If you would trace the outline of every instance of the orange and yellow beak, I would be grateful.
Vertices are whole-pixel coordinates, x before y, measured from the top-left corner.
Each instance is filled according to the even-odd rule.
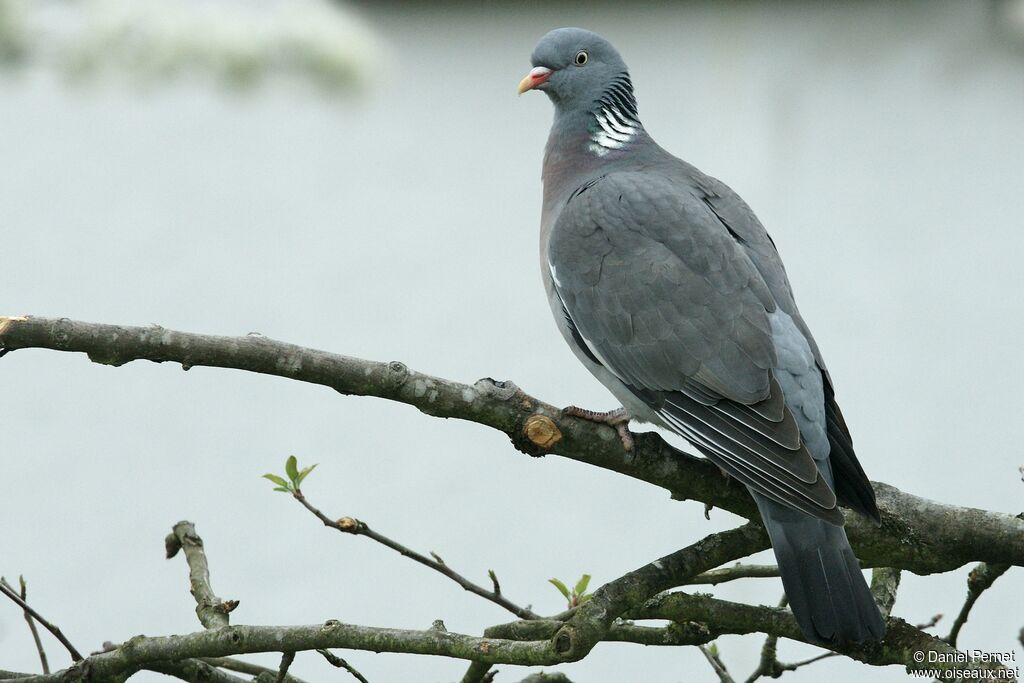
[[[552,70],[546,67],[538,66],[533,68],[525,78],[519,83],[517,91],[520,95],[529,90],[535,89],[541,84],[545,82],[552,74]]]

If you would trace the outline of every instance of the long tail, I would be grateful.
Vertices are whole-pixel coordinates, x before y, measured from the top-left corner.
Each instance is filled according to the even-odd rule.
[[[844,529],[787,507],[753,493],[773,547],[791,609],[803,633],[809,640],[823,645],[881,639],[885,632],[885,624],[850,546]]]

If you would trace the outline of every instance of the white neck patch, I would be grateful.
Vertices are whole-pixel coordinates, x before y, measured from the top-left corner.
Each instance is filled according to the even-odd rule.
[[[638,118],[635,99],[628,74],[624,73],[614,79],[595,104],[595,108],[592,112],[595,124],[592,128],[588,150],[600,157],[613,150],[621,149],[634,139],[642,130],[642,125]]]

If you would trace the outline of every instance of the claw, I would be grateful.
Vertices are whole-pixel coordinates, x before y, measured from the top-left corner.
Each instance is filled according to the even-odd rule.
[[[632,417],[624,407],[605,412],[598,412],[574,406],[568,406],[563,410],[563,414],[575,417],[600,424],[605,424],[615,429],[624,448],[628,452],[632,452],[635,444],[632,434],[628,428],[628,424]]]

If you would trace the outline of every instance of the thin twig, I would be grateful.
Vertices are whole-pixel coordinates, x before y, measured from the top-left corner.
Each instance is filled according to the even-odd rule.
[[[967,621],[971,610],[983,592],[992,586],[996,579],[1008,570],[1009,564],[994,564],[981,562],[968,575],[967,584],[968,592],[966,600],[954,622],[949,634],[943,639],[955,648],[960,631]]]
[[[68,651],[73,661],[77,662],[83,659],[82,655],[78,651],[63,634],[59,628],[45,619],[36,611],[28,605],[26,601],[19,596],[5,579],[0,577],[0,591],[21,607],[25,613],[29,615],[52,634]]]
[[[50,672],[47,656],[39,635],[38,630],[35,625],[35,621],[32,616],[28,611],[24,611],[24,617],[28,625],[40,659],[42,669],[44,674],[49,674]],[[27,600],[27,585],[24,577],[19,575],[20,593],[21,600]]]
[[[744,578],[767,578],[780,576],[779,570],[776,565],[755,565],[738,563],[733,566],[724,568],[714,569],[700,574],[687,581],[688,585],[708,584],[713,585]]]
[[[277,670],[266,667],[253,663],[227,657],[208,657],[201,660],[215,667],[246,674],[254,676],[259,676],[265,674],[276,677]],[[292,674],[288,673],[285,679],[285,683],[305,683],[303,680],[296,677]]]
[[[344,669],[348,672],[361,683],[369,683],[367,679],[357,670],[344,659],[335,655],[326,649],[318,649],[317,652],[323,656],[327,662],[336,667]]]
[[[835,652],[828,652],[821,654],[814,657],[793,663],[783,664],[781,666],[781,671],[793,671],[803,666],[809,665],[824,659],[839,656],[839,653]]]
[[[916,625],[915,628],[922,630],[926,630],[935,627],[944,615],[940,613],[933,616],[926,622],[921,623]]]
[[[174,525],[171,533],[165,538],[166,558],[173,558],[179,550],[183,550],[189,568],[190,590],[197,604],[195,611],[202,625],[209,630],[229,626],[229,613],[239,605],[238,601],[232,600],[225,601],[216,596],[211,586],[209,568],[202,541],[191,522],[181,521]]]
[[[294,651],[286,651],[282,653],[282,658],[275,679],[276,683],[284,683],[288,673],[288,671],[295,658],[296,654]]]
[[[499,605],[522,619],[538,619],[539,615],[510,601],[502,595],[495,576],[490,572],[495,589],[489,590],[471,581],[452,569],[438,556],[432,552],[433,559],[425,556],[375,531],[362,521],[349,517],[343,517],[334,521],[309,502],[300,490],[295,490],[292,495],[297,500],[326,526],[347,534],[365,536],[401,554],[450,578],[464,589]]]
[[[721,683],[736,683],[729,673],[725,665],[720,658],[716,648],[712,649],[712,646],[704,645],[699,645],[698,648],[710,664]]]

